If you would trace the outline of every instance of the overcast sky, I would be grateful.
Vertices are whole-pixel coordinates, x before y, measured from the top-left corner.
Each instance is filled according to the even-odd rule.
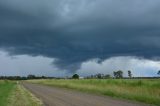
[[[77,73],[83,76],[99,73],[111,74],[116,70],[122,69],[126,74],[128,70],[132,70],[135,77],[136,76],[156,76],[157,71],[160,70],[160,10],[160,0],[85,0],[14,0],[1,0],[0,3],[0,75],[25,75],[30,74],[56,76],[66,76],[74,74],[72,73]]]

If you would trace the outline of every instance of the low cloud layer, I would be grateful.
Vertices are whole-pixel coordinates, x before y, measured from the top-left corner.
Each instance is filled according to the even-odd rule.
[[[4,1],[0,1],[0,46],[1,50],[5,50],[11,55],[23,55],[38,56],[42,56],[53,59],[53,63],[59,68],[63,70],[67,70],[74,71],[80,69],[82,63],[86,62],[93,59],[98,58],[100,62],[107,59],[111,57],[120,56],[131,56],[142,57],[148,59],[158,59],[160,52],[160,19],[160,0],[135,0],[131,1],[127,0],[115,0],[117,1],[109,0],[26,0],[6,0]]]
[[[75,73],[77,73],[81,76],[88,76],[100,73],[113,75],[113,71],[116,71],[120,69],[123,70],[124,74],[124,76],[127,76],[127,71],[130,70],[132,71],[133,76],[138,77],[136,76],[140,76],[149,77],[158,76],[157,73],[160,68],[160,62],[156,62],[151,60],[144,59],[140,59],[135,57],[125,56],[121,56],[119,57],[112,57],[103,61],[101,64],[97,63],[97,59],[95,59],[85,62],[83,62],[81,68]],[[47,58],[40,56],[34,57],[25,55],[13,56],[12,57],[8,56],[8,54],[4,52],[0,52],[0,66],[1,64],[0,71],[0,76],[3,75],[11,76],[13,75],[18,76],[16,75],[22,76],[26,76],[30,74],[32,74],[40,76],[44,75],[47,76],[53,76],[60,77],[71,76],[74,74],[65,70],[67,71],[61,71],[58,69],[52,64],[50,63],[54,60],[53,59]]]
[[[160,62],[158,61],[154,61],[135,57],[127,56],[120,56],[116,57],[112,57],[108,59],[107,59],[100,64],[97,63],[97,60],[94,60],[83,63],[81,69],[80,69],[76,72],[81,75],[84,76],[88,76],[100,73],[107,74],[113,76],[113,71],[122,70],[124,74],[125,77],[129,76],[128,75],[128,70],[131,70],[133,77],[149,77],[158,76],[157,73],[160,68]],[[85,72],[85,75],[84,74]]]

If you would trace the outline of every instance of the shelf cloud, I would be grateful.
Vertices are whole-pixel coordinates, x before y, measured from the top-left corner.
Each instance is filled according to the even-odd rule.
[[[53,59],[53,63],[56,67],[60,69],[65,70],[75,71],[81,68],[82,63],[86,62],[93,59],[98,59],[97,63],[100,63],[107,59],[112,57],[123,56],[131,56],[158,61],[160,54],[160,10],[160,0],[132,0],[134,1],[126,0],[115,0],[117,1],[109,0],[26,0],[6,0],[4,1],[0,1],[0,49],[7,52],[11,55],[21,55],[38,56],[42,56]]]

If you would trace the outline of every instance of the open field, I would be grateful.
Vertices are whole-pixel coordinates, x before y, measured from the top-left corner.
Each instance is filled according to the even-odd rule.
[[[114,79],[100,80],[94,79],[91,79],[87,80],[30,80],[29,82],[41,84],[52,86],[62,87],[67,88],[78,90],[91,93],[100,94],[114,97],[119,98],[126,99],[130,100],[137,101],[149,104],[153,104],[159,106],[160,106],[160,81],[159,79],[151,80],[144,79],[142,80],[132,80]]]
[[[0,81],[0,106],[40,106],[42,105],[41,101],[40,101],[33,95],[22,86],[18,83],[15,81]]]
[[[10,95],[15,88],[15,82],[5,81],[1,81],[0,79],[0,106],[6,106],[8,102],[8,99]]]

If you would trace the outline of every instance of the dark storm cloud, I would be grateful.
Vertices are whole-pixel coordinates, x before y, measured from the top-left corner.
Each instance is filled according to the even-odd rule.
[[[33,0],[6,0],[4,1],[0,1],[0,48],[8,51],[12,55],[26,54],[34,56],[40,55],[56,59],[54,62],[59,68],[71,70],[77,70],[80,66],[81,63],[91,59],[98,58],[101,60],[103,60],[109,57],[118,56],[141,56],[147,58],[155,57],[159,57],[160,51],[160,10],[160,0],[136,0],[132,1],[128,0],[115,0],[117,1],[109,0]]]

